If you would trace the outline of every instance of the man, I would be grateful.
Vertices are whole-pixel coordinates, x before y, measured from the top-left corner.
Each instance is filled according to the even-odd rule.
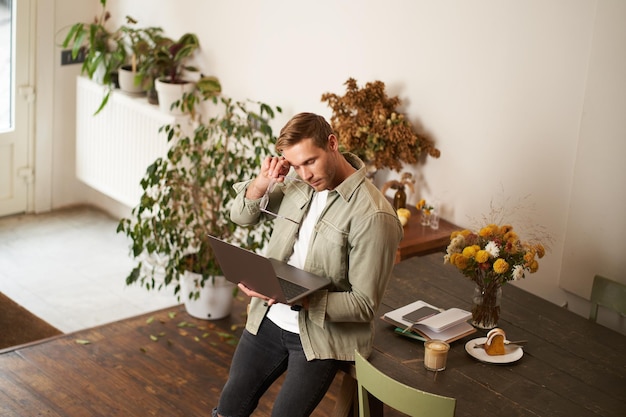
[[[293,117],[280,132],[276,147],[281,156],[265,158],[260,173],[254,180],[234,185],[238,194],[231,210],[231,219],[240,225],[250,225],[274,217],[274,227],[266,255],[330,279],[332,286],[308,296],[298,307],[281,304],[240,284],[241,290],[252,298],[246,327],[232,361],[229,377],[213,415],[224,417],[251,416],[263,393],[287,370],[287,375],[273,408],[273,416],[288,417],[309,416],[327,392],[342,361],[353,361],[355,348],[367,356],[371,352],[373,336],[373,321],[392,271],[397,247],[402,237],[402,227],[394,210],[379,190],[366,178],[364,163],[353,154],[339,152],[338,139],[324,118],[310,113],[302,113]],[[269,190],[269,202],[264,212],[260,210],[260,202]],[[297,176],[295,182],[286,177],[292,168]]]

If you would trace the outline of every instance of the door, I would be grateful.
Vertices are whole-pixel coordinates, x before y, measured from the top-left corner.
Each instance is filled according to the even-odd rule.
[[[34,105],[33,68],[31,64],[31,23],[34,13],[31,9],[31,0],[0,0],[0,216],[28,211],[32,200],[33,187],[32,148],[33,135],[32,133]]]

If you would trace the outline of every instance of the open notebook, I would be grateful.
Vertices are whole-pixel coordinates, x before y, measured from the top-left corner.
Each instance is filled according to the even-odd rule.
[[[398,332],[401,332],[418,335],[417,339],[426,340],[437,339],[449,342],[460,339],[477,331],[468,321],[471,317],[471,313],[461,309],[453,308],[446,310],[442,310],[432,305],[420,300],[419,300],[385,314],[380,318],[398,327]],[[410,317],[411,313],[423,307],[429,307],[441,312],[427,317],[415,323],[407,320],[406,317]]]

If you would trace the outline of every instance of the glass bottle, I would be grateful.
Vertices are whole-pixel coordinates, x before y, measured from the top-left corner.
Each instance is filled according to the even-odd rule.
[[[396,191],[396,192],[394,196],[393,205],[396,210],[400,208],[406,208],[406,193],[404,189],[404,186],[400,186]]]

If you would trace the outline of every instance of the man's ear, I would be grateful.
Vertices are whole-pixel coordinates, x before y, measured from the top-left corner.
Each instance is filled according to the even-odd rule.
[[[327,145],[329,150],[335,151],[338,150],[338,139],[334,134],[330,134],[328,138],[328,143]]]

